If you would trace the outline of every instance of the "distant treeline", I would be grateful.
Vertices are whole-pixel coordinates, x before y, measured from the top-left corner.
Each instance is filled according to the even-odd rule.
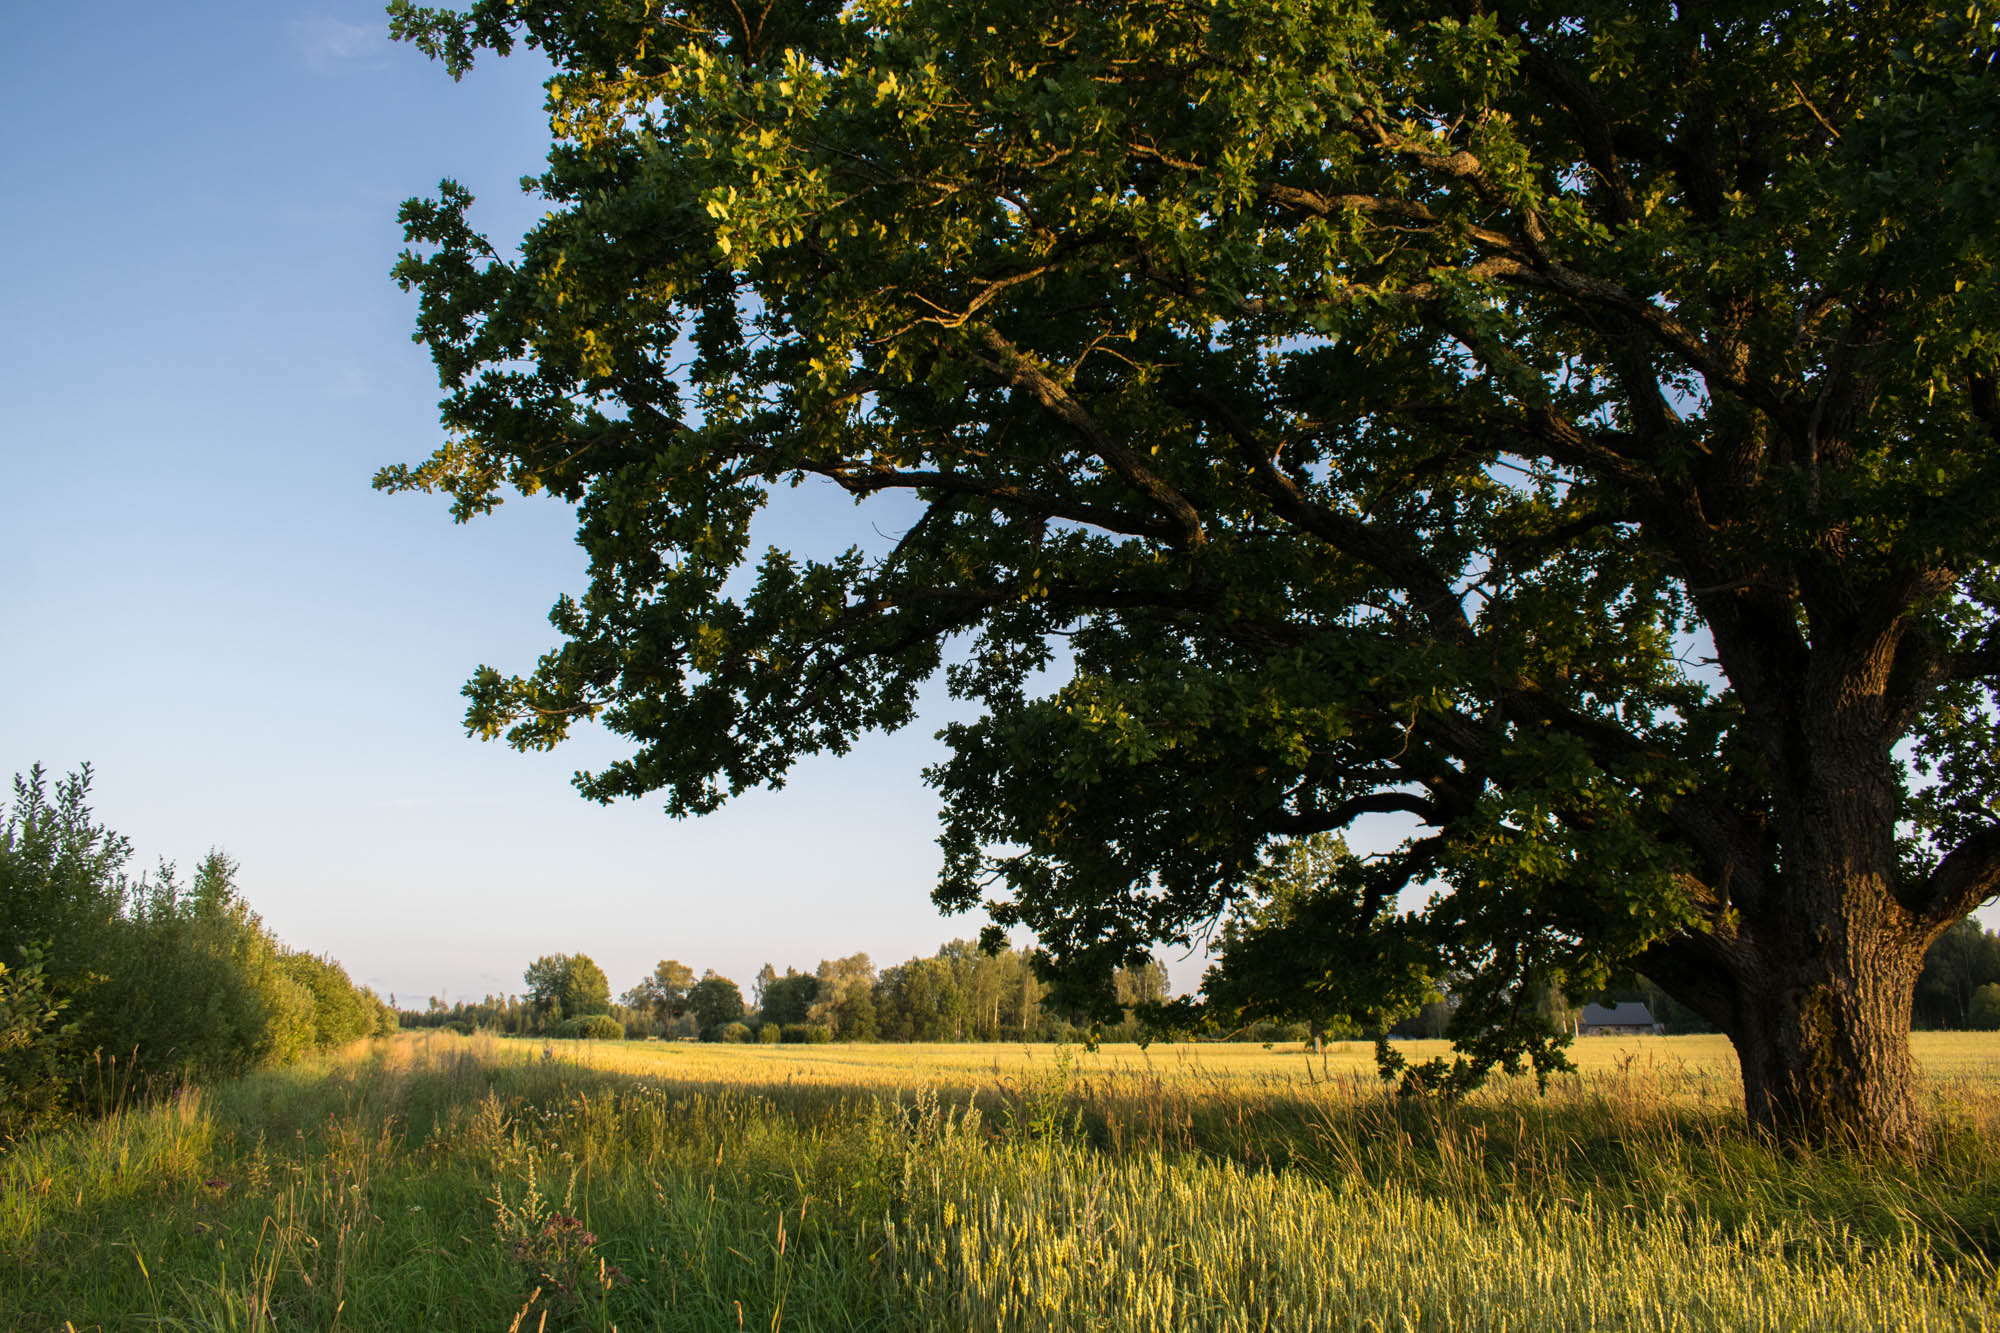
[[[1168,999],[1167,971],[1156,961],[1118,971],[1113,982],[1122,1017],[1110,1023],[1088,1023],[1057,1008],[1026,951],[1008,949],[990,954],[968,940],[946,944],[936,953],[878,971],[866,953],[822,961],[811,972],[763,966],[746,998],[735,981],[711,971],[699,976],[678,960],[665,960],[614,1004],[603,971],[585,955],[550,955],[536,961],[523,977],[528,992],[448,1005],[434,996],[425,1010],[401,1009],[399,1018],[406,1027],[449,1027],[466,1032],[482,1029],[517,1035],[660,1037],[746,1042],[913,1042],[1046,1041],[1086,1037],[1123,1041],[1139,1036],[1139,1010]]]
[[[554,954],[537,959],[524,974],[526,992],[449,1004],[433,996],[426,1008],[399,1010],[401,1026],[536,1036],[691,1039],[745,1042],[960,1042],[1080,1039],[1131,1040],[1145,1034],[1144,1015],[1168,999],[1167,973],[1158,961],[1117,972],[1114,986],[1123,1017],[1111,1023],[1092,1022],[1062,1009],[1035,971],[1030,953],[1012,948],[989,954],[970,941],[956,940],[934,954],[877,971],[866,953],[822,961],[811,972],[763,966],[746,998],[736,982],[711,970],[699,977],[678,960],[667,960],[615,1002],[606,975],[586,954]],[[2000,1028],[2000,937],[1968,920],[1951,927],[1931,948],[1915,996],[1914,1025],[1920,1028]],[[1643,977],[1588,997],[1602,1003],[1642,1001],[1670,1034],[1711,1031],[1703,1019]],[[1267,1020],[1238,1025],[1203,1020],[1198,1030],[1210,1039],[1268,1042],[1310,1040],[1311,1025]],[[1453,1007],[1446,994],[1387,1025],[1393,1037],[1446,1036]],[[1553,991],[1542,1005],[1553,1028],[1571,1027],[1576,1003]],[[1337,1039],[1372,1036],[1357,1028],[1321,1029],[1320,1035]]]
[[[1913,1025],[1919,1028],[2000,1030],[2000,935],[1984,929],[1968,918],[1955,924],[1936,940],[1927,953],[1914,995]]]
[[[129,876],[130,842],[92,819],[89,767],[52,786],[39,766],[15,780],[11,804],[0,821],[0,1144],[71,1105],[88,1110],[181,1081],[225,1077],[394,1029],[394,1012],[331,959],[286,948],[266,929],[236,888],[236,863],[212,850],[186,882],[164,861],[150,874]]]

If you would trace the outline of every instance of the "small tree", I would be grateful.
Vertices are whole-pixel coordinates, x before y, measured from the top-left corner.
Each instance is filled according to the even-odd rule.
[[[554,954],[538,958],[524,973],[531,1008],[540,1026],[549,1027],[566,1019],[595,1014],[608,1014],[610,1007],[609,981],[603,971],[586,955]]]
[[[746,1011],[737,983],[709,969],[690,991],[688,1002],[689,1012],[694,1016],[703,1040],[716,1040],[726,1025],[741,1021]]]
[[[623,1004],[649,1012],[664,1031],[686,1010],[689,991],[697,982],[691,968],[677,960],[660,960],[652,973],[624,995]]]
[[[808,1012],[808,1020],[826,1026],[843,1040],[873,1040],[875,1031],[875,1011],[871,995],[876,979],[875,969],[868,954],[860,952],[843,958],[823,960],[816,969],[817,999]],[[866,1028],[866,1036],[847,1030],[849,1020]]]
[[[786,1026],[803,1024],[818,997],[819,985],[817,977],[788,968],[785,975],[766,983],[761,1008],[764,1020]]]

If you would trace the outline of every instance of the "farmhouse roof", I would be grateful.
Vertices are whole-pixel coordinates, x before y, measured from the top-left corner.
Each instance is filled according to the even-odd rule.
[[[1626,1001],[1611,1007],[1595,1004],[1584,1004],[1581,1014],[1581,1023],[1585,1026],[1638,1026],[1651,1027],[1657,1022],[1646,1005],[1636,1001]]]

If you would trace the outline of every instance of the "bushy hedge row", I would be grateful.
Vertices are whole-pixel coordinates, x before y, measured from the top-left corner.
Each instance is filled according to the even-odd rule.
[[[128,875],[129,841],[94,822],[88,803],[89,768],[52,786],[39,767],[15,781],[13,800],[0,823],[0,1109],[0,1140],[11,1138],[70,1104],[94,1110],[106,1102],[174,1082],[225,1077],[395,1028],[393,1012],[330,959],[285,948],[263,925],[235,887],[236,864],[213,850],[185,885],[168,863],[135,879]]]
[[[623,1040],[626,1036],[624,1025],[607,1013],[584,1015],[561,1021],[552,1027],[550,1035],[568,1039]]]

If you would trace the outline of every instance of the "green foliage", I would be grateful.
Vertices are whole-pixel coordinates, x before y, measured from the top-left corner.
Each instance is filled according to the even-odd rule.
[[[845,958],[822,960],[816,972],[816,1000],[807,1013],[809,1021],[828,1027],[840,1041],[871,1041],[877,1036],[877,1015],[873,995],[877,980],[875,968],[865,951]]]
[[[686,815],[912,717],[920,685],[939,671],[973,715],[945,728],[942,904],[1034,930],[1077,1012],[1109,1017],[1111,974],[1226,913],[1279,840],[1399,815],[1408,839],[1296,911],[1317,1005],[1377,1011],[1430,975],[1461,978],[1456,1024],[1470,1060],[1554,1059],[1534,1006],[1550,984],[1587,994],[1632,964],[1747,1041],[1791,1011],[1763,1002],[1775,976],[1863,977],[1827,940],[1914,966],[1926,940],[2000,886],[1995,772],[2000,446],[2000,95],[1992,16],[1979,6],[1694,8],[1148,0],[1108,6],[954,0],[735,8],[483,0],[462,12],[398,4],[395,30],[461,73],[478,51],[529,41],[554,61],[541,215],[518,246],[479,235],[459,184],[402,208],[409,248],[396,267],[440,372],[447,443],[377,485],[448,492],[459,519],[490,510],[508,487],[574,502],[590,581],[551,613],[561,643],[525,676],[482,665],[466,687],[470,729],[538,750],[589,718],[631,746],[578,784],[599,801],[658,792]],[[751,549],[751,519],[777,485],[837,485],[900,537],[835,553]],[[1868,911],[1889,952],[1799,913]],[[1899,1009],[1852,997],[1842,1021],[1864,1025]]]
[[[625,1005],[648,1012],[658,1024],[666,1026],[686,1012],[688,995],[696,980],[692,969],[676,960],[662,960],[656,966],[654,972],[622,996]]]
[[[500,996],[488,995],[477,1001],[459,1001],[447,1006],[440,997],[431,997],[426,1009],[393,1010],[393,1019],[399,1027],[416,1029],[448,1027],[466,1032],[483,1031],[513,1035],[527,1034],[536,1031],[537,1017],[527,1000],[513,995]]]
[[[831,1029],[821,1024],[801,1023],[784,1025],[781,1035],[784,1042],[803,1044],[825,1044],[832,1041],[833,1033]]]
[[[310,1045],[319,1050],[335,1048],[357,1040],[381,1034],[384,1006],[370,993],[354,985],[342,965],[328,957],[299,952],[284,953],[279,961],[284,972],[312,995],[312,1028]]]
[[[1217,961],[1205,978],[1203,989],[1223,1027],[1252,1019],[1302,1019],[1323,1029],[1349,1026],[1374,1032],[1433,997],[1430,950],[1418,935],[1419,924],[1396,914],[1391,881],[1371,872],[1336,836],[1322,833],[1274,846],[1266,864],[1248,878],[1236,910],[1223,922],[1214,950]],[[1342,953],[1342,944],[1359,936],[1371,937],[1380,952],[1364,958]]]
[[[701,1038],[706,1041],[719,1040],[724,1028],[741,1022],[746,1012],[742,996],[735,982],[710,970],[690,989],[687,1008],[695,1020]]]
[[[608,977],[586,954],[555,954],[542,956],[530,965],[524,974],[530,1008],[537,1022],[546,1027],[553,1027],[566,1019],[598,1014],[608,1014],[611,1002]]]
[[[884,1039],[917,1041],[1000,1040],[1044,1040],[1052,1036],[1056,1016],[1048,1008],[1049,989],[1037,971],[1031,954],[1007,948],[989,952],[970,941],[959,940],[944,945],[933,958],[911,960],[882,972],[875,993],[878,1031]]]
[[[510,1259],[519,1269],[529,1306],[546,1294],[545,1310],[567,1315],[593,1296],[600,1302],[606,1294],[627,1281],[620,1269],[604,1261],[597,1251],[598,1239],[570,1209],[574,1207],[574,1176],[562,1205],[553,1208],[538,1190],[531,1158],[519,1200],[509,1200],[505,1188],[498,1189],[492,1201],[495,1213],[492,1229]]]
[[[61,1021],[66,1002],[51,993],[40,949],[31,946],[20,950],[20,962],[12,968],[0,960],[0,1146],[53,1117],[65,1103],[78,1025]]]
[[[7,1099],[15,1131],[69,1096],[94,1107],[136,1088],[230,1076],[393,1028],[393,1015],[373,996],[355,988],[337,962],[285,950],[246,903],[236,885],[237,865],[219,850],[209,852],[185,886],[171,863],[135,880],[126,875],[130,843],[95,821],[88,804],[89,768],[50,787],[41,767],[15,779],[13,803],[0,822],[0,945],[1,989],[7,996],[6,1079],[24,1090]],[[85,1075],[85,1063],[106,1060],[117,1076]]]
[[[757,1028],[755,1038],[759,1044],[778,1044],[782,1039],[782,1030],[781,1025],[767,1021]]]
[[[749,1025],[740,1021],[724,1024],[717,1032],[716,1039],[724,1043],[739,1044],[749,1043],[755,1039],[755,1035]]]
[[[1914,999],[1916,1022],[1925,1027],[1959,1028],[1968,1026],[1974,993],[1984,985],[2000,983],[2000,935],[1987,931],[1971,920],[1956,923],[1935,941],[1926,954],[1923,970],[1918,979]]]
[[[1966,1026],[1976,1030],[2000,1030],[2000,983],[1987,983],[1974,990],[1968,1010]]]
[[[34,765],[27,775],[14,776],[12,804],[0,822],[0,949],[17,951],[39,940],[48,973],[60,987],[83,987],[125,907],[124,867],[131,854],[129,840],[94,822],[88,803],[92,772],[88,765],[51,787],[42,766]]]
[[[288,1062],[316,1046],[315,992],[288,968],[286,955],[236,889],[236,864],[218,851],[209,853],[184,889],[171,865],[163,865],[132,893],[129,914],[112,934],[104,973],[89,991],[85,1038],[96,1048],[127,1059],[154,1075],[203,1080],[239,1074],[262,1064]]]
[[[548,1035],[566,1039],[608,1040],[618,1041],[626,1039],[626,1031],[624,1025],[607,1013],[592,1013],[565,1019],[548,1029]]]
[[[760,1009],[766,1021],[788,1026],[805,1022],[807,1015],[818,996],[818,978],[811,974],[802,974],[788,967],[785,977],[771,979],[765,983]]]

